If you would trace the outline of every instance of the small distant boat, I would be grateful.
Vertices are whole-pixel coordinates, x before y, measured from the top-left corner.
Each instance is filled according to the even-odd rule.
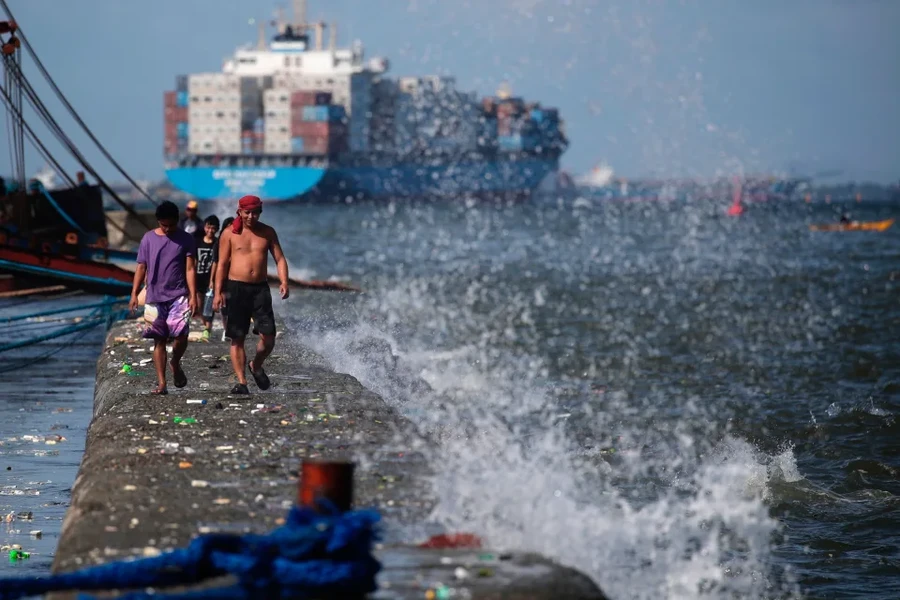
[[[864,222],[854,221],[841,223],[821,224],[810,225],[809,228],[812,231],[877,231],[881,232],[886,230],[892,226],[895,220],[894,218],[884,220]]]

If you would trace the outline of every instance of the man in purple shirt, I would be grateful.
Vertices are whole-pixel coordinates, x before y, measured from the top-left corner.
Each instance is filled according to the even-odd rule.
[[[187,384],[187,378],[179,363],[186,349],[190,319],[197,311],[195,268],[196,246],[193,236],[178,228],[179,214],[177,206],[171,202],[165,201],[156,208],[156,216],[159,227],[145,234],[140,243],[130,305],[132,312],[138,307],[138,293],[146,278],[146,313],[156,312],[151,325],[144,332],[142,337],[155,340],[153,357],[159,385],[150,394],[167,395],[166,378],[167,340],[173,339],[172,370],[175,387],[182,388]]]

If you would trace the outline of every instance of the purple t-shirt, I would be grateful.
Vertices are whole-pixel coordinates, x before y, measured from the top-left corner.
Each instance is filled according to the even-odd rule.
[[[168,235],[158,235],[155,230],[148,231],[142,238],[137,256],[137,263],[147,265],[147,286],[146,303],[166,302],[188,294],[186,275],[186,257],[196,257],[195,239],[189,234],[179,229],[172,232]]]

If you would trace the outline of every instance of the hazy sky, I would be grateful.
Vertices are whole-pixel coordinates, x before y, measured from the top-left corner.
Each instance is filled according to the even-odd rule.
[[[562,164],[578,174],[605,160],[621,175],[710,175],[720,172],[798,169],[807,174],[840,168],[844,179],[894,181],[900,178],[900,0],[310,0],[310,17],[339,22],[340,45],[361,38],[369,55],[389,57],[394,75],[448,73],[456,76],[461,87],[490,95],[505,78],[516,94],[561,109],[572,144]],[[258,0],[7,0],[49,71],[88,124],[135,177],[162,178],[162,91],[173,88],[176,74],[219,70],[223,59],[240,44],[256,41],[256,28],[248,20],[271,18],[277,2]],[[6,142],[0,145],[0,173],[11,170]],[[112,169],[98,158],[100,171],[114,179]],[[42,166],[31,152],[30,170]]]

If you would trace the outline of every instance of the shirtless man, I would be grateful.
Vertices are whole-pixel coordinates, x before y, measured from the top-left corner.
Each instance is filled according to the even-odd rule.
[[[222,232],[219,243],[219,253],[214,292],[214,310],[222,309],[227,295],[227,313],[226,336],[231,338],[230,356],[238,382],[231,390],[231,394],[248,394],[246,371],[248,367],[259,389],[269,389],[270,382],[263,368],[263,363],[273,350],[275,341],[275,324],[271,296],[267,279],[267,256],[270,251],[276,262],[282,299],[289,298],[288,267],[275,230],[259,221],[262,210],[262,202],[257,196],[245,196],[240,199],[236,218],[230,227]],[[250,363],[246,362],[244,343],[250,328],[251,316],[260,337],[255,356]]]

